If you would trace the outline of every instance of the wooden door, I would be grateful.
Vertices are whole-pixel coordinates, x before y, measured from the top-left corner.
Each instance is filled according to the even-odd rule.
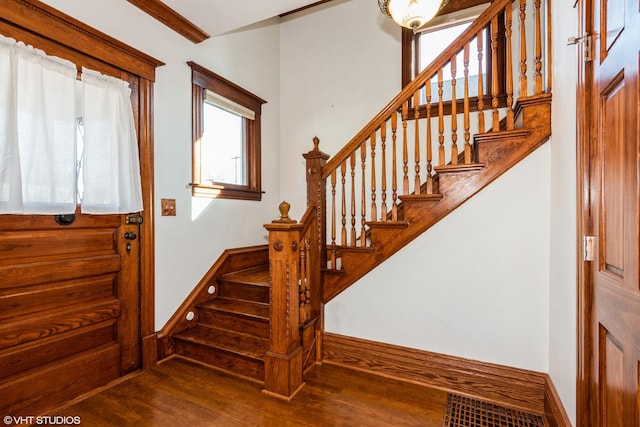
[[[584,119],[588,125],[590,158],[589,163],[586,230],[594,236],[593,260],[585,277],[590,302],[585,309],[589,310],[588,345],[590,354],[583,360],[589,360],[589,399],[579,395],[579,402],[587,402],[588,408],[579,406],[580,425],[607,426],[639,426],[640,384],[640,248],[640,163],[638,73],[640,46],[639,1],[635,0],[588,0],[585,28],[593,37],[592,61],[584,67],[593,67],[585,74],[590,106],[586,111]]]
[[[67,225],[52,215],[30,216],[0,215],[0,393],[3,397],[0,403],[0,413],[12,415],[33,415],[117,378],[140,367],[139,326],[139,226],[129,222],[127,215],[84,215],[77,213],[73,222]]]

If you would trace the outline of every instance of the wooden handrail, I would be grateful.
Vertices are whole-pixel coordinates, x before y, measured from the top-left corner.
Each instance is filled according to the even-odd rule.
[[[506,5],[512,3],[514,0],[495,0],[483,13],[444,50],[436,57],[432,63],[428,66],[398,94],[329,161],[323,169],[322,179],[326,179],[331,175],[331,171],[337,168],[350,157],[353,152],[361,146],[362,142],[375,132],[387,120],[392,113],[401,109],[403,103],[425,84],[428,80],[450,61],[453,55],[462,50],[467,43],[471,40],[485,27],[491,22],[492,18],[502,12]]]

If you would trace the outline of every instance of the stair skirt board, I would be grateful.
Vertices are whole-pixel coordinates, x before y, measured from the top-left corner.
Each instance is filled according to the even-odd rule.
[[[544,421],[541,416],[520,411],[508,408],[472,398],[449,393],[447,399],[447,403],[443,427],[484,427],[488,426],[499,427],[544,427]]]
[[[477,361],[384,343],[324,332],[323,337],[323,363],[334,364],[368,373],[435,388],[484,400],[494,404],[508,407],[543,417],[548,427],[572,427],[569,419],[549,376],[543,373]]]

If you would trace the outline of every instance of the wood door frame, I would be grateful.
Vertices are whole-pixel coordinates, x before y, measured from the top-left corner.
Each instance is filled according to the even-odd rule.
[[[590,176],[592,167],[591,144],[591,129],[588,117],[591,110],[591,91],[593,83],[593,68],[591,62],[585,62],[583,52],[579,48],[578,61],[577,95],[576,110],[577,162],[577,271],[578,280],[577,301],[577,395],[576,408],[577,426],[590,426],[592,406],[591,401],[591,379],[593,358],[592,347],[594,338],[592,333],[593,309],[593,289],[591,263],[584,260],[583,236],[592,234],[593,228],[590,211]],[[592,0],[578,0],[578,34],[584,34],[589,28],[592,17]]]
[[[78,66],[85,66],[121,78],[131,74],[138,78],[137,97],[132,109],[136,112],[143,200],[142,223],[140,227],[140,331],[142,346],[142,368],[157,364],[157,358],[154,317],[154,199],[153,126],[153,84],[155,80],[155,68],[165,64],[37,0],[10,0],[0,3],[0,34],[28,43],[51,54],[71,60]]]

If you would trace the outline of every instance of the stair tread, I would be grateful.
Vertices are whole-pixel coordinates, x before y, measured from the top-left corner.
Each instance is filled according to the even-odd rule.
[[[268,322],[270,315],[270,309],[269,304],[243,300],[225,298],[221,297],[219,298],[215,298],[202,303],[198,304],[199,308],[232,314],[240,316],[249,317]]]
[[[258,267],[236,272],[229,273],[222,276],[221,280],[228,282],[232,282],[252,285],[269,287],[270,286],[268,265]]]
[[[268,340],[261,338],[233,331],[219,329],[198,325],[175,335],[174,338],[208,347],[215,348],[223,350],[250,358],[263,360],[269,344]]]

